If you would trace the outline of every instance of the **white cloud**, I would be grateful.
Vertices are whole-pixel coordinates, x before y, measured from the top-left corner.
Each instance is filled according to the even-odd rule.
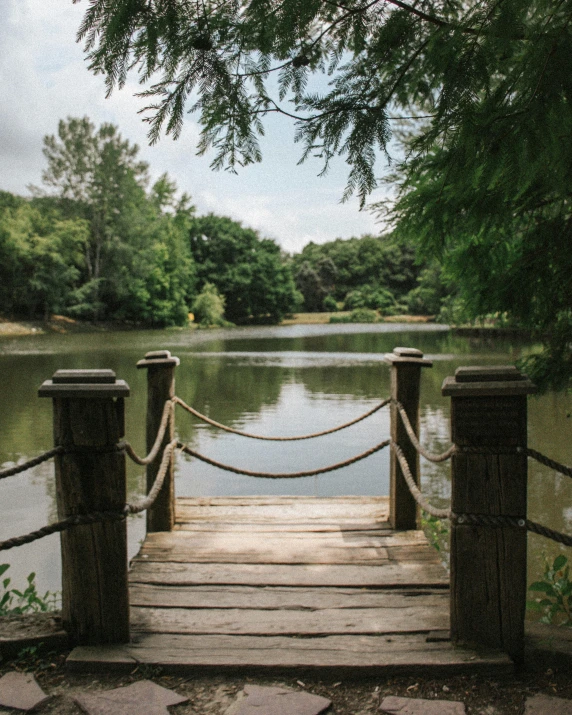
[[[118,125],[123,136],[140,145],[142,158],[149,162],[153,178],[167,171],[177,182],[178,186],[192,195],[200,213],[211,211],[229,216],[277,240],[288,251],[300,250],[309,240],[319,243],[339,237],[348,237],[379,230],[370,214],[358,211],[357,201],[340,204],[348,168],[338,159],[327,178],[316,177],[321,168],[316,159],[297,167],[301,147],[293,143],[292,125],[286,120],[275,117],[268,119],[266,136],[261,139],[264,163],[242,169],[238,176],[225,172],[212,172],[209,166],[213,156],[196,157],[196,147],[199,131],[195,118],[187,116],[181,138],[176,142],[165,136],[153,147],[148,146],[146,135],[148,127],[138,112],[146,103],[133,95],[141,89],[133,76],[123,90],[106,99],[103,78],[89,72],[82,48],[74,39],[88,3],[73,4],[62,0],[0,0],[0,129],[0,189],[24,194],[29,183],[40,185],[44,160],[41,149],[43,136],[57,132],[58,121],[68,116],[88,116],[97,125],[106,120]]]

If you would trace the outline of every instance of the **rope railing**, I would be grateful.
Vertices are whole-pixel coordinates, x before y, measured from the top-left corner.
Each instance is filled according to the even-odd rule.
[[[178,440],[173,440],[164,449],[160,466],[153,484],[147,496],[142,500],[133,504],[127,504],[125,508],[126,513],[136,514],[147,510],[155,501],[163,485],[167,471],[173,455],[175,448],[179,446]]]
[[[525,450],[526,455],[534,459],[538,462],[568,477],[572,477],[572,468],[564,465],[548,457],[533,449],[527,448]]]
[[[455,524],[494,527],[505,527],[522,528],[567,546],[572,546],[572,536],[555,530],[523,517],[518,517],[505,515],[475,514],[466,513],[458,514],[449,509],[438,509],[428,502],[413,479],[409,465],[399,445],[392,441],[391,446],[395,453],[398,460],[407,485],[412,496],[421,508],[430,515],[440,519],[449,519]]]
[[[290,473],[259,472],[240,468],[225,464],[201,454],[176,439],[166,444],[154,483],[146,497],[136,503],[127,503],[120,512],[107,511],[77,514],[29,533],[0,542],[0,551],[33,542],[44,537],[76,526],[125,519],[128,514],[141,513],[152,506],[161,490],[175,449],[180,450],[212,466],[237,474],[259,478],[274,479],[301,478],[332,472],[360,461],[391,445],[410,493],[420,507],[427,513],[439,519],[451,519],[454,523],[494,527],[507,526],[526,529],[562,544],[572,547],[572,537],[522,517],[479,514],[456,514],[450,509],[439,509],[428,502],[415,482],[406,458],[400,446],[392,440],[386,440],[363,452],[346,460],[321,468]],[[176,396],[165,402],[161,420],[153,447],[145,457],[140,457],[128,442],[124,441],[113,446],[113,450],[124,451],[137,464],[148,465],[157,458],[168,426],[174,415],[174,408],[176,403],[200,420],[228,432],[255,439],[273,441],[292,441],[309,439],[343,430],[367,418],[391,402],[395,404],[408,436],[417,452],[431,462],[442,462],[448,459],[457,451],[462,452],[472,450],[453,445],[442,454],[436,455],[425,450],[420,443],[403,406],[398,400],[386,399],[364,414],[350,421],[327,430],[301,436],[273,437],[253,434],[232,428],[217,422],[202,414]],[[22,464],[0,471],[0,479],[21,473],[48,460],[54,456],[77,450],[77,448],[60,445]],[[525,452],[527,456],[552,469],[572,478],[572,468],[563,465],[530,448],[516,448],[510,451]],[[485,451],[495,453],[494,447]],[[477,446],[475,451],[483,451]]]
[[[254,477],[271,479],[290,478],[297,478],[313,476],[337,470],[364,459],[385,448],[390,444],[391,440],[385,440],[372,448],[349,459],[326,467],[293,473],[281,473],[257,472],[239,468],[224,464],[203,455],[187,446],[182,443],[178,443],[178,447],[184,452],[206,463],[224,470],[237,474]]]
[[[400,464],[401,470],[411,494],[415,500],[424,511],[437,518],[450,518],[451,513],[449,509],[439,509],[431,505],[424,497],[414,480],[408,463],[399,445],[395,442],[391,440],[391,446]]]
[[[65,450],[64,446],[59,445],[44,453],[23,463],[0,471],[0,480],[26,471],[46,461],[59,454],[63,453]]]
[[[420,443],[403,406],[399,401],[394,401],[395,404],[406,431],[414,447],[423,457],[429,461],[436,463],[442,462],[448,460],[456,452],[456,446],[453,445],[443,453],[438,455],[431,453],[424,449]]]
[[[196,417],[200,420],[206,423],[230,433],[253,439],[272,441],[297,441],[311,439],[340,431],[349,427],[369,417],[391,402],[390,398],[384,400],[369,411],[350,421],[330,429],[314,433],[298,436],[267,436],[259,435],[235,429],[211,419],[187,404],[180,398],[175,396],[172,401],[179,405],[185,410]]]
[[[138,456],[129,442],[123,442],[124,449],[129,457],[137,464],[145,466],[153,462],[158,454],[168,425],[174,415],[174,400],[167,400],[164,405],[162,417],[155,441],[152,448],[146,457],[142,457]]]
[[[6,550],[36,541],[47,536],[78,526],[111,521],[119,521],[124,519],[130,514],[140,513],[150,508],[157,498],[164,483],[165,478],[174,450],[179,444],[177,440],[173,440],[164,449],[161,463],[154,482],[147,496],[138,502],[126,504],[121,511],[114,511],[92,512],[88,514],[76,514],[21,536],[14,537],[0,542],[0,551]],[[64,452],[63,448],[58,453]]]

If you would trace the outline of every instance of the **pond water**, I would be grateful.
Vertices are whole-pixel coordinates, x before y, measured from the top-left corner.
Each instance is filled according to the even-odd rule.
[[[292,435],[323,430],[359,416],[389,394],[389,367],[382,358],[396,346],[416,347],[435,363],[422,372],[421,403],[421,431],[423,444],[434,452],[444,451],[449,444],[449,399],[441,396],[441,383],[461,365],[513,363],[529,346],[515,339],[487,341],[454,336],[445,326],[431,325],[380,324],[376,325],[317,325],[202,331],[173,330],[30,336],[0,339],[0,393],[3,399],[0,414],[0,465],[6,467],[40,453],[52,447],[52,400],[37,398],[37,387],[61,368],[111,368],[132,387],[126,403],[126,437],[140,454],[144,453],[146,372],[135,369],[136,362],[149,350],[168,349],[182,360],[176,376],[176,392],[182,399],[213,419],[236,428],[267,435]],[[305,442],[278,443],[249,440],[211,428],[178,408],[176,422],[179,437],[200,452],[219,461],[256,471],[291,472],[323,466],[350,458],[389,436],[389,413],[388,407],[345,431]],[[194,496],[264,494],[335,495],[387,495],[390,457],[386,449],[348,468],[316,477],[293,480],[262,480],[230,474],[183,455],[177,458],[176,494]],[[0,540],[33,530],[56,518],[53,462],[47,462],[24,474],[0,481]],[[529,399],[529,445],[563,463],[572,464],[571,422],[572,396],[551,393]],[[529,518],[572,534],[572,480],[529,461]],[[60,590],[59,536],[55,536],[0,554],[0,563],[10,563],[13,585],[21,585],[28,572],[36,571],[40,590]],[[446,506],[450,491],[449,466],[422,462],[422,489],[437,506]],[[561,547],[530,534],[529,582],[540,576],[546,554],[553,557]],[[144,535],[144,517],[138,516],[129,519],[129,555],[135,554]],[[128,499],[143,493],[143,468],[128,463]]]

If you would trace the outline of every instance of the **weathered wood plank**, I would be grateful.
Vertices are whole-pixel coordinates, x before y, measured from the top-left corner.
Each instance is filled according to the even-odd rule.
[[[391,531],[388,522],[346,520],[334,522],[329,522],[318,520],[312,522],[302,521],[272,521],[262,520],[258,521],[238,520],[218,520],[208,521],[179,519],[173,528],[180,531],[229,532],[237,533],[241,532],[254,533],[273,533],[277,534],[298,532],[302,533],[343,532],[368,532],[373,531],[380,532]]]
[[[237,586],[172,586],[138,583],[132,583],[130,590],[130,602],[132,606],[138,606],[216,609],[234,609],[309,610],[317,612],[326,609],[358,609],[397,608],[414,605],[438,608],[446,612],[448,608],[448,594],[442,590],[398,590],[346,588],[300,588]]]
[[[379,566],[363,565],[315,565],[249,564],[152,562],[143,559],[134,561],[129,575],[130,583],[145,583],[190,586],[207,584],[268,586],[365,587],[447,588],[449,584],[447,573],[441,563],[390,562]]]
[[[330,532],[291,532],[286,539],[280,532],[272,532],[261,536],[242,531],[240,535],[222,530],[211,532],[193,532],[181,531],[148,533],[145,542],[145,547],[177,549],[183,547],[190,550],[195,548],[210,547],[235,549],[238,542],[243,549],[257,549],[264,545],[268,548],[279,547],[286,541],[298,545],[303,542],[314,548],[328,548],[335,547],[362,548],[377,547],[386,548],[392,546],[421,546],[426,549],[428,545],[425,535],[420,531],[407,531],[395,532],[386,530],[359,532],[344,531]]]
[[[438,552],[427,544],[412,545],[404,544],[402,545],[388,546],[387,549],[390,560],[394,560],[399,562],[404,561],[428,561],[436,563],[440,563],[440,558]]]
[[[198,549],[190,553],[183,548],[179,549],[167,549],[144,546],[136,560],[143,559],[149,562],[207,563],[211,564],[220,563],[315,564],[381,564],[389,560],[387,550],[382,548],[357,549],[343,548],[332,548],[318,552],[309,546],[304,548],[295,544],[284,544],[280,550],[261,547],[255,551],[248,552],[240,549],[239,543],[233,551],[225,551],[214,549]]]
[[[183,496],[177,497],[177,505],[183,505],[218,506],[241,505],[250,507],[254,505],[276,505],[293,504],[297,505],[306,504],[322,505],[327,507],[335,504],[354,505],[361,505],[387,508],[390,498],[386,496],[370,496],[348,495],[325,497],[286,495],[253,495],[251,496],[227,496],[205,497],[193,497]]]
[[[75,671],[105,667],[131,669],[138,663],[160,666],[172,670],[191,667],[208,669],[213,667],[218,672],[225,668],[247,671],[251,669],[333,669],[339,672],[343,668],[390,672],[410,674],[431,671],[431,673],[488,672],[496,675],[513,672],[513,664],[507,656],[499,652],[477,654],[469,650],[453,647],[448,643],[427,643],[424,635],[380,636],[333,636],[306,639],[282,637],[232,636],[198,636],[154,634],[140,634],[134,643],[118,646],[76,648],[67,659],[67,666]]]
[[[289,521],[291,519],[310,521],[319,520],[336,521],[340,519],[345,520],[368,519],[382,522],[387,521],[388,511],[386,506],[378,504],[346,504],[339,502],[329,504],[322,502],[305,502],[298,504],[291,502],[272,504],[247,505],[243,504],[215,505],[181,504],[177,501],[177,519],[189,520],[193,519],[212,520],[216,518],[267,520]]]
[[[276,540],[269,537],[262,539],[233,539],[231,535],[226,534],[218,535],[210,540],[197,540],[187,532],[171,532],[162,539],[150,538],[160,534],[149,535],[139,554],[134,560],[204,563],[257,563],[280,564],[382,564],[388,561],[426,561],[439,563],[439,556],[426,544],[420,543],[400,544],[384,546],[381,539],[371,538],[370,544],[343,540],[338,542],[314,539],[287,539]]]
[[[132,629],[147,632],[190,634],[283,635],[307,636],[341,634],[385,634],[445,630],[449,628],[449,614],[445,603],[438,607],[427,597],[404,600],[403,607],[356,609],[324,609],[319,611],[279,610],[210,609],[131,607],[130,612]],[[429,606],[422,605],[424,598],[428,600]]]

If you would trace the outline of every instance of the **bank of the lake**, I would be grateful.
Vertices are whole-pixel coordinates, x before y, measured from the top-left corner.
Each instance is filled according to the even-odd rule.
[[[517,337],[483,340],[455,335],[445,325],[384,323],[380,324],[304,325],[254,327],[208,330],[165,330],[50,333],[0,337],[0,389],[4,404],[0,416],[0,465],[7,466],[34,456],[52,447],[51,401],[37,398],[37,387],[60,368],[111,368],[132,387],[126,406],[126,436],[139,453],[144,452],[145,377],[135,364],[148,350],[167,349],[182,360],[177,372],[177,394],[211,418],[239,429],[270,435],[312,433],[348,421],[371,408],[389,393],[389,369],[382,356],[398,345],[417,347],[433,360],[433,369],[423,371],[421,402],[422,442],[436,453],[449,446],[449,400],[441,395],[441,383],[461,365],[514,363],[530,346]],[[388,412],[384,410],[342,433],[321,438],[318,448],[279,443],[248,443],[177,413],[178,437],[209,457],[249,469],[265,471],[296,471],[341,461],[365,450],[385,438],[389,430]],[[211,466],[178,457],[176,487],[178,495],[201,496],[290,493],[326,496],[341,494],[388,494],[388,454],[380,453],[346,469],[316,478],[267,482],[220,472]],[[26,474],[0,481],[0,539],[30,531],[56,519],[52,463],[42,464]],[[529,445],[564,463],[572,463],[572,447],[568,438],[572,396],[551,393],[529,399]],[[529,485],[529,517],[562,531],[572,532],[572,482],[531,462]],[[59,537],[52,537],[0,555],[0,562],[10,562],[14,585],[21,585],[28,572],[37,571],[40,590],[59,588]],[[445,506],[449,493],[449,466],[422,462],[423,489],[438,506]],[[542,571],[544,554],[555,555],[560,547],[532,535],[529,581],[536,580]],[[143,491],[143,469],[128,465],[128,497],[132,499]],[[137,551],[143,534],[144,518],[131,518],[129,526],[131,556]]]

